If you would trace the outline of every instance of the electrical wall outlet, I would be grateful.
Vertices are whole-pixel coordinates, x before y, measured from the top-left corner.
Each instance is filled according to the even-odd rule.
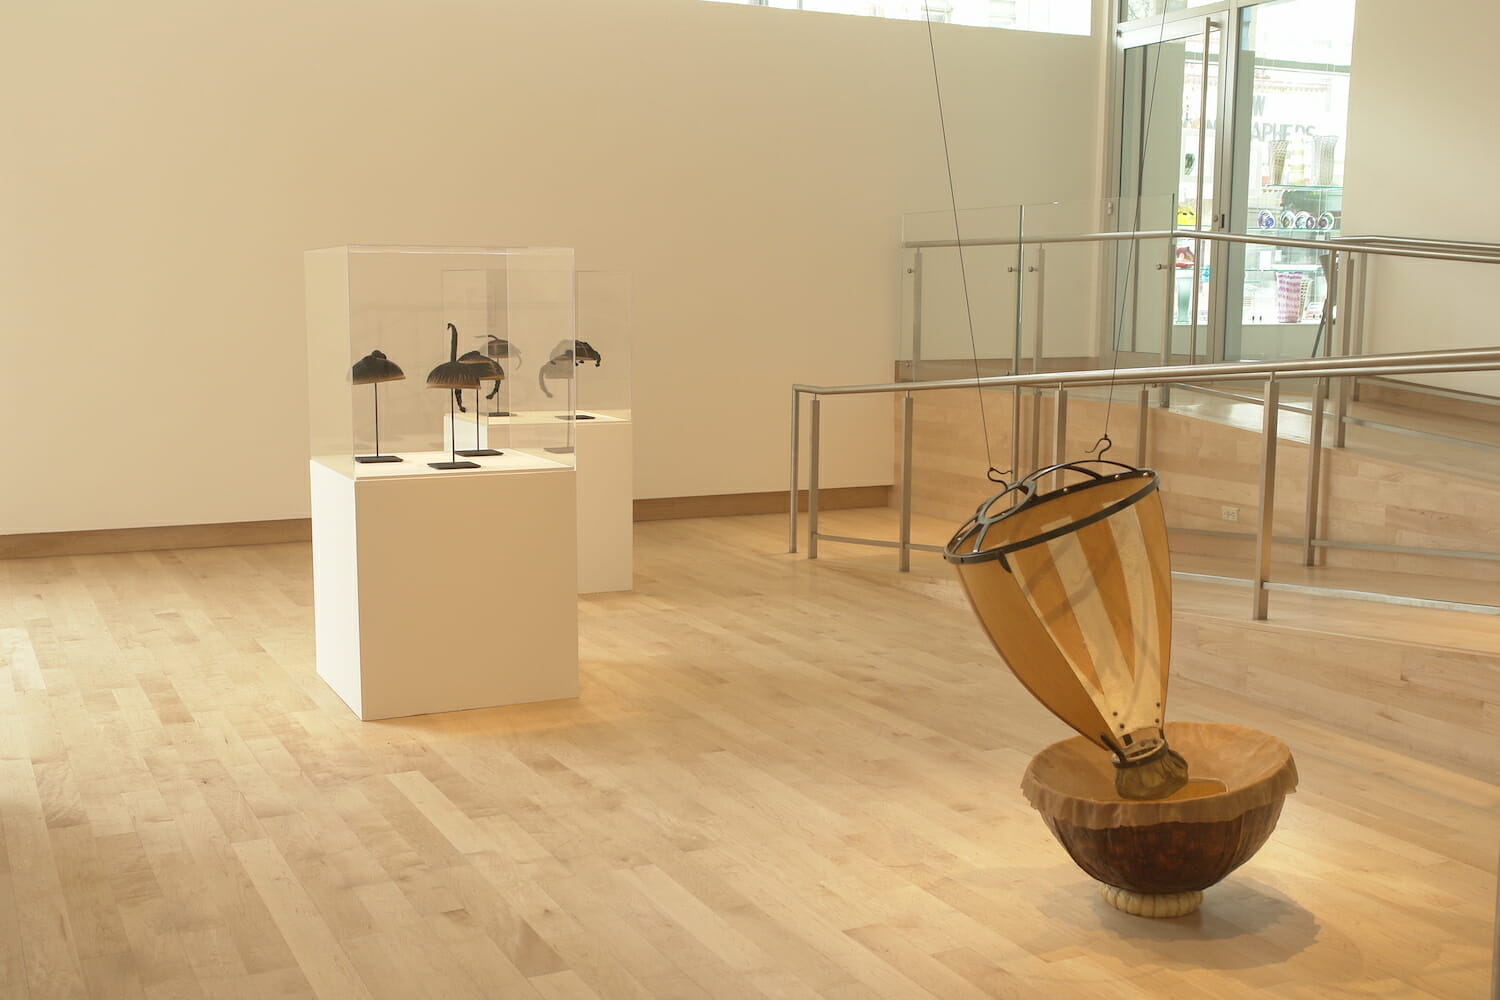
[[[1221,508],[1221,520],[1228,522],[1238,522],[1240,519],[1240,508],[1236,506],[1223,505]]]

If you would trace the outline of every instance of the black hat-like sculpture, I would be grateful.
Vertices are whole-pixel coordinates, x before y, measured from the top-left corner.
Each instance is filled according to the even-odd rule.
[[[459,361],[457,357],[458,330],[454,324],[448,322],[447,327],[450,332],[450,360],[439,365],[430,371],[426,380],[427,387],[447,390],[478,389],[480,382],[479,372],[475,366]],[[479,463],[457,460],[455,436],[455,405],[450,397],[450,421],[449,425],[450,461],[429,463],[430,467],[443,470],[480,468]]]
[[[379,419],[379,383],[406,379],[403,370],[379,350],[375,350],[352,365],[351,378],[354,385],[371,385],[374,403],[375,454],[354,456],[357,463],[390,463],[404,461],[399,456],[382,454],[380,448]]]
[[[456,358],[460,363],[473,366],[479,373],[480,380],[502,380],[506,375],[496,361],[477,351],[470,351]],[[468,412],[460,394],[462,390],[454,389],[458,412]]]
[[[459,362],[470,366],[477,371],[480,382],[491,380],[495,381],[497,386],[506,377],[503,369],[496,361],[477,351],[470,351],[458,358]],[[480,413],[479,398],[479,384],[475,385],[475,448],[457,451],[457,454],[469,457],[502,455],[500,451],[483,446],[480,439],[480,420],[484,415]],[[465,412],[461,398],[461,390],[454,389],[454,394],[459,410]]]
[[[404,371],[381,351],[377,349],[359,360],[352,366],[351,373],[353,384],[359,385],[380,383],[405,379]]]

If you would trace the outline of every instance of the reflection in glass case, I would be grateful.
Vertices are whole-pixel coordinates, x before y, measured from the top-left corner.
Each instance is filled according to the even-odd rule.
[[[535,372],[524,375],[539,406],[512,414],[512,422],[551,424],[560,422],[600,424],[631,420],[631,381],[630,290],[628,276],[622,273],[583,271],[576,273],[576,336],[557,340],[548,350],[536,352]],[[565,446],[571,451],[576,441]]]
[[[313,460],[351,478],[463,474],[573,466],[572,420],[573,393],[546,393],[540,380],[517,369],[548,359],[555,345],[578,338],[573,250],[560,248],[476,249],[352,246],[309,251],[305,256],[309,358],[310,443]],[[527,416],[542,410],[554,415],[544,422]]]
[[[631,421],[631,372],[630,287],[627,275],[610,272],[580,271],[577,276],[577,340],[571,345],[562,344],[548,362],[567,369],[553,384],[557,390],[569,392],[575,405],[574,418],[578,473],[578,577],[580,594],[628,590],[633,586],[633,504],[634,490],[633,427]]]
[[[631,414],[632,347],[630,329],[631,306],[629,276],[618,272],[581,271],[576,275],[578,341],[592,352],[593,361],[576,365],[573,379],[578,419],[630,420]]]

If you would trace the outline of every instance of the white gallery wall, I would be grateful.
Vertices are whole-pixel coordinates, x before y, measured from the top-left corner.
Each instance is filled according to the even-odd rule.
[[[1348,235],[1376,234],[1487,242],[1500,241],[1500,201],[1494,197],[1496,163],[1500,163],[1500,137],[1493,105],[1498,76],[1493,42],[1500,36],[1500,5],[1488,0],[1434,0],[1417,8],[1390,0],[1360,0],[1356,12],[1343,228]],[[1500,346],[1495,290],[1500,287],[1500,265],[1371,259],[1367,350],[1381,353]],[[1500,396],[1500,374],[1421,376],[1421,381]]]
[[[251,4],[206,0],[55,0],[0,5],[0,287],[0,446],[12,471],[0,496],[0,533],[292,518],[308,514],[302,251],[343,243],[576,247],[580,268],[629,272],[634,293],[636,496],[644,498],[784,489],[789,384],[884,381],[891,376],[898,330],[900,214],[949,204],[925,25],[678,0],[272,0]],[[934,32],[961,205],[1094,198],[1101,160],[1102,39],[940,26]],[[887,399],[827,407],[826,485],[889,483],[892,428]]]

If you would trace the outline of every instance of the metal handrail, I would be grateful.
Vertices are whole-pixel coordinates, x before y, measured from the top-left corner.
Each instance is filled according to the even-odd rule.
[[[792,388],[790,486],[788,552],[797,552],[797,505],[799,489],[801,397],[810,395],[808,511],[808,558],[816,558],[819,538],[898,548],[898,570],[908,570],[910,550],[921,547],[910,542],[913,409],[915,394],[939,389],[1044,387],[1057,390],[1059,403],[1054,435],[1058,446],[1064,440],[1067,390],[1074,388],[1107,385],[1141,386],[1141,411],[1144,416],[1149,388],[1170,382],[1190,384],[1260,378],[1264,380],[1262,443],[1251,618],[1265,619],[1269,592],[1280,386],[1285,380],[1318,379],[1312,410],[1303,560],[1307,563],[1317,542],[1314,535],[1317,518],[1318,480],[1321,473],[1323,404],[1328,380],[1383,375],[1500,371],[1500,347],[1446,351],[1203,365],[1017,374],[978,378],[836,386],[796,384]],[[896,542],[819,534],[818,529],[820,414],[822,396],[898,393],[904,394],[901,469],[900,536]],[[1146,423],[1142,418],[1137,427],[1137,454],[1144,452]]]
[[[1238,234],[1208,230],[1175,228],[1155,230],[1025,234],[977,238],[903,241],[903,248],[919,251],[924,249],[1017,246],[1019,255],[1028,243],[1039,247],[1036,264],[1025,271],[1041,271],[1044,250],[1050,244],[1111,243],[1146,240],[1168,240],[1167,260],[1156,265],[1158,270],[1172,270],[1175,260],[1170,248],[1183,240],[1193,239],[1195,247],[1187,363],[1198,364],[1198,267],[1203,257],[1198,241],[1314,250],[1324,256],[1328,284],[1323,319],[1328,331],[1323,348],[1324,354],[1360,355],[1364,348],[1365,290],[1370,256],[1485,264],[1500,264],[1500,244],[1436,240],[1414,237],[1365,236],[1305,238],[1278,236],[1261,233]],[[1358,397],[1358,380],[1342,379],[1333,398],[1335,445],[1344,446],[1349,408]],[[1161,337],[1161,364],[1169,364],[1173,341],[1172,282],[1167,282],[1166,328]],[[1013,372],[1022,367],[1021,275],[1017,274],[1017,313]],[[1039,285],[1036,314],[1033,368],[1041,368],[1043,316]],[[913,327],[913,368],[920,360],[920,311]],[[1159,406],[1169,405],[1170,386],[1161,388]],[[1021,400],[1018,388],[1013,408],[1016,423],[1020,418]],[[920,289],[920,252],[913,273]],[[1024,230],[1024,205],[1017,217],[1018,226]],[[1013,441],[1013,465],[1019,441]],[[1032,403],[1034,411],[1040,404],[1039,398]],[[1021,273],[1020,265],[1008,269]]]
[[[1385,374],[1394,367],[1407,374],[1479,370],[1490,370],[1500,365],[1500,348],[1491,348],[1301,359],[1278,361],[1229,362],[1191,366],[1171,366],[1043,372],[974,378],[829,386],[793,384],[793,392],[817,395],[843,395],[981,387],[1038,386],[1066,388],[1097,385],[1158,384],[1164,382],[1231,381],[1266,375],[1301,378]]]
[[[1351,242],[1359,238],[1303,239],[1256,234],[1240,234],[1194,229],[1167,229],[1084,233],[1044,234],[954,239],[905,241],[900,245],[906,249],[959,248],[1029,244],[1050,244],[1169,239],[1199,239],[1207,241],[1329,250],[1334,249],[1373,255],[1479,263],[1500,263],[1500,245],[1478,244],[1473,245],[1493,247],[1493,252],[1488,254],[1411,249]]]
[[[1475,241],[1440,240],[1416,237],[1407,237],[1371,234],[1369,235],[1349,235],[1334,237],[1327,241],[1336,245],[1350,245],[1360,249],[1369,244],[1383,244],[1390,247],[1415,246],[1461,253],[1470,252],[1500,256],[1500,244]]]

